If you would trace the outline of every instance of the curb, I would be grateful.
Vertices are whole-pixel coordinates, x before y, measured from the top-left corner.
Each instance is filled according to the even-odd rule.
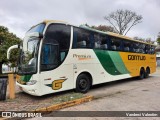
[[[88,96],[78,99],[74,100],[61,103],[54,105],[50,105],[52,106],[37,109],[33,110],[35,112],[49,112],[57,110],[64,108],[65,108],[77,105],[81,104],[85,102],[89,102],[89,101],[93,100],[93,96]]]
[[[0,117],[0,120],[7,120],[9,118],[4,118]]]

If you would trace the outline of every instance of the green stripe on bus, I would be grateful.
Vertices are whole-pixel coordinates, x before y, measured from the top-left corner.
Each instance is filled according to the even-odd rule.
[[[21,81],[27,82],[31,79],[32,75],[25,75],[21,76],[20,80],[23,80]]]
[[[109,74],[114,75],[118,75],[125,74],[129,73],[124,64],[118,52],[111,51],[99,50],[94,50],[95,53],[103,67]]]
[[[123,62],[121,57],[119,53],[119,52],[112,51],[108,51],[108,53],[110,56],[113,62],[113,63],[117,69],[121,74],[125,74],[129,73],[129,72],[125,66],[124,62]]]

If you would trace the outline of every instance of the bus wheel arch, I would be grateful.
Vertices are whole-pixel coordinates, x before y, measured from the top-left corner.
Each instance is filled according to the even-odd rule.
[[[150,73],[150,67],[147,67],[145,73],[145,78],[148,78]]]
[[[93,81],[92,76],[89,72],[82,72],[77,76],[76,83],[76,92],[87,93],[90,88],[92,85],[93,82],[92,79]]]
[[[139,75],[139,79],[144,79],[145,75],[145,71],[144,67],[141,67]]]

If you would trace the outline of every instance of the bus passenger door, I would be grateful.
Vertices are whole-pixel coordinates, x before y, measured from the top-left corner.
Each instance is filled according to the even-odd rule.
[[[42,49],[40,69],[40,77],[42,84],[42,88],[44,88],[43,90],[44,94],[45,94],[62,91],[70,89],[74,88],[73,87],[73,65],[71,64],[65,64],[66,60],[64,60],[66,55],[65,51],[60,51],[59,53],[59,45],[55,44],[48,44],[48,43],[43,45]]]

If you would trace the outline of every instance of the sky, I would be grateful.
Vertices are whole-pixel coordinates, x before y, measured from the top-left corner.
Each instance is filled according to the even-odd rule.
[[[117,10],[118,9],[127,9],[135,12],[139,15],[142,15],[143,17],[142,23],[138,24],[131,29],[128,33],[127,36],[132,37],[138,36],[139,37],[146,38],[150,38],[154,41],[156,39],[158,34],[160,31],[160,0],[0,0],[0,25],[4,26],[9,28],[9,31],[12,32],[18,36],[18,37],[23,38],[27,30],[34,25],[38,24],[44,20],[62,20],[74,25],[79,25],[87,23],[87,24],[92,25],[110,25],[104,18],[104,16],[106,16],[112,12]]]

